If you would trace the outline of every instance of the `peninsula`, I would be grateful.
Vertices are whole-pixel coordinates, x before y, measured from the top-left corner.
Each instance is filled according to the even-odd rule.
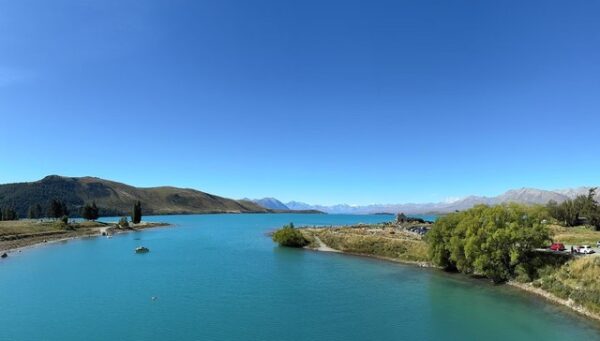
[[[600,245],[599,217],[600,207],[594,198],[594,189],[589,194],[558,205],[554,201],[545,206],[535,205],[504,204],[495,206],[480,205],[468,210],[449,214],[432,223],[399,215],[395,221],[382,223],[334,227],[316,227],[306,226],[298,228],[288,225],[274,232],[273,240],[283,246],[302,247],[313,250],[340,252],[429,267],[436,267],[446,271],[462,273],[480,278],[487,278],[497,284],[508,284],[565,306],[586,316],[600,321],[600,286],[596,283],[600,270],[600,250],[595,246]]]

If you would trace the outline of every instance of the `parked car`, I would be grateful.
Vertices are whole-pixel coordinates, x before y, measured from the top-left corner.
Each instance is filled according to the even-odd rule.
[[[551,250],[554,251],[562,251],[566,250],[566,249],[563,243],[552,243],[552,245],[550,247]]]
[[[595,252],[589,245],[578,246],[578,253],[585,254],[591,254]]]

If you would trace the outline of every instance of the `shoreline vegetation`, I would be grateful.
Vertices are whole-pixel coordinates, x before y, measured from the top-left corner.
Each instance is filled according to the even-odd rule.
[[[600,322],[600,285],[597,281],[600,276],[600,255],[574,255],[569,252],[550,252],[547,248],[553,241],[573,245],[595,245],[600,239],[600,231],[596,231],[594,226],[563,227],[564,222],[556,220],[544,206],[529,206],[510,204],[494,206],[480,205],[468,210],[447,215],[433,223],[407,220],[405,216],[399,216],[396,221],[374,224],[361,224],[349,226],[304,226],[297,228],[286,226],[288,233],[304,240],[290,245],[316,251],[337,252],[424,267],[431,267],[450,272],[458,272],[478,278],[487,278],[497,284],[505,284],[561,305],[586,317]]]
[[[46,244],[75,239],[102,236],[107,236],[153,228],[172,226],[168,223],[140,221],[137,225],[130,222],[125,226],[121,225],[117,222],[106,223],[97,221],[65,222],[60,220],[44,219],[22,219],[24,220],[4,221],[0,221],[0,254],[8,254],[20,251],[26,248],[38,246]]]

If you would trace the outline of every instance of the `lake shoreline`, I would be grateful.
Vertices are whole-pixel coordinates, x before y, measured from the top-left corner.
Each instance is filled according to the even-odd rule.
[[[326,249],[316,248],[308,246],[304,247],[303,249],[311,251],[323,252],[327,252],[340,254],[361,257],[374,259],[381,260],[389,262],[401,264],[415,266],[422,268],[428,268],[441,269],[440,267],[436,266],[430,262],[404,260],[390,257],[385,257],[371,254],[352,252],[337,250],[325,245]]]
[[[570,300],[560,298],[551,293],[540,288],[535,287],[530,283],[522,283],[514,281],[507,281],[506,285],[519,290],[529,295],[537,296],[550,302],[558,304],[566,308],[571,311],[576,313],[582,317],[592,320],[596,322],[600,322],[600,314],[595,313],[584,307]],[[305,246],[304,249],[307,250],[322,252],[329,252],[348,255],[375,259],[422,268],[429,268],[442,270],[442,269],[430,262],[420,261],[412,261],[395,258],[381,256],[379,255],[344,251],[336,249],[329,246],[324,243],[317,237],[318,243],[318,247],[311,245]]]
[[[567,308],[570,310],[575,312],[582,316],[595,321],[600,322],[600,314],[595,313],[584,307],[576,304],[571,300],[563,299],[558,297],[551,293],[540,288],[536,288],[530,283],[521,283],[513,281],[510,281],[505,284],[518,289],[519,289],[529,294],[537,296],[542,298],[550,302],[558,304]]]
[[[49,234],[40,236],[34,236],[30,238],[26,237],[14,240],[7,246],[0,242],[0,254],[4,253],[9,254],[43,246],[71,240],[99,237],[107,235],[113,235],[139,231],[156,228],[168,227],[172,227],[173,225],[161,222],[143,222],[127,228],[119,228],[116,223],[106,223],[105,225],[92,228],[85,231],[66,231],[62,233]]]

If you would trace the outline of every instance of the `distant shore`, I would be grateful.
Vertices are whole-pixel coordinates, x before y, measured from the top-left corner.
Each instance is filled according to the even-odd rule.
[[[37,220],[22,220],[11,222],[3,222],[0,225],[1,236],[0,234],[0,254],[17,252],[29,248],[69,240],[107,235],[111,235],[130,232],[153,228],[171,226],[170,224],[159,222],[149,222],[143,221],[138,224],[132,224],[128,227],[122,228],[116,223],[91,222],[73,223],[71,228],[60,229],[55,227],[56,222]],[[24,233],[19,233],[9,234],[10,228],[17,231],[24,230]]]

